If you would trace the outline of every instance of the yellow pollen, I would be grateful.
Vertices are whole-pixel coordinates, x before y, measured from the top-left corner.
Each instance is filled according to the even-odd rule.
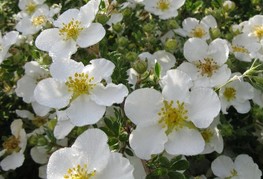
[[[91,83],[94,79],[94,77],[89,77],[88,74],[84,73],[75,73],[74,76],[70,76],[65,84],[67,85],[69,91],[72,92],[74,97],[78,97],[80,95],[85,94],[89,94],[91,90],[95,87],[95,84],[91,84]]]
[[[245,53],[248,54],[249,52],[247,49],[241,46],[232,46],[233,52]]]
[[[199,61],[196,65],[196,66],[199,70],[202,76],[206,75],[207,77],[211,77],[214,73],[219,67],[216,62],[213,61],[213,59],[207,58],[205,58],[204,61],[199,60]]]
[[[96,171],[96,170],[91,171],[93,172],[88,173],[87,165],[85,163],[83,167],[79,165],[78,165],[75,167],[71,168],[67,170],[67,174],[64,175],[64,179],[91,179],[94,175],[95,177]]]
[[[201,38],[206,35],[206,31],[200,26],[196,26],[191,32],[191,35],[194,37]]]
[[[169,9],[170,4],[169,0],[159,0],[157,3],[157,8],[161,10],[161,11],[165,11]]]
[[[253,31],[254,35],[260,39],[262,39],[263,37],[263,25],[256,25],[255,27],[254,25]]]
[[[32,20],[32,24],[35,26],[43,25],[46,21],[46,17],[43,15],[41,15],[36,17]]]
[[[230,101],[236,98],[236,90],[234,88],[230,87],[226,87],[223,94],[224,96],[227,100],[228,101]]]
[[[19,145],[20,141],[19,138],[14,137],[16,136],[11,136],[2,144],[3,146],[3,148],[7,150],[7,153],[18,152],[19,152],[20,148]]]
[[[213,137],[213,134],[211,130],[209,129],[205,129],[201,131],[201,134],[206,143],[209,143],[210,142],[212,137]]]
[[[68,24],[63,23],[63,27],[59,30],[59,33],[62,37],[63,35],[64,40],[68,40],[71,39],[76,40],[78,37],[80,33],[80,32],[85,28],[81,27],[81,22],[77,20],[72,19]]]
[[[25,11],[29,14],[33,14],[35,11],[37,7],[37,5],[33,2],[31,2],[26,6]]]
[[[180,103],[179,101],[176,101],[176,107],[173,107],[174,102],[173,100],[169,102],[165,100],[163,103],[164,103],[164,105],[161,109],[161,110],[158,114],[160,117],[159,123],[161,123],[163,128],[167,127],[166,133],[168,134],[172,132],[172,130],[182,128],[184,124],[184,123],[188,118],[187,113],[189,112],[185,109],[185,105],[184,102]]]

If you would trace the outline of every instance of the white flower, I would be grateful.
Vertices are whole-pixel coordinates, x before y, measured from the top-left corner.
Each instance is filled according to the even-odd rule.
[[[34,94],[36,101],[45,106],[53,108],[60,109],[67,107],[66,114],[72,124],[76,126],[81,126],[95,123],[102,117],[106,110],[106,106],[110,106],[114,103],[121,103],[128,92],[127,88],[122,84],[117,85],[107,81],[110,77],[115,67],[113,63],[105,59],[100,59],[90,60],[91,65],[84,66],[81,62],[77,62],[73,60],[66,59],[53,62],[50,67],[50,71],[53,78],[48,78],[43,80],[38,83],[35,89]],[[102,80],[105,80],[104,84]]]
[[[247,34],[241,34],[236,36],[235,36],[232,41],[232,45],[230,47],[231,52],[234,53],[235,56],[238,60],[242,61],[251,62],[252,59],[256,57],[257,52],[261,47],[261,45],[260,44],[256,42],[254,38],[246,35]]]
[[[124,108],[126,115],[131,121],[137,125],[136,129],[131,133],[129,141],[132,148],[137,156],[143,159],[150,159],[152,154],[159,154],[165,149],[167,153],[174,155],[195,155],[200,153],[204,150],[205,142],[202,136],[198,130],[198,128],[207,128],[212,122],[215,116],[217,116],[220,110],[220,102],[218,96],[213,90],[206,88],[196,88],[189,91],[192,86],[192,82],[189,76],[183,72],[178,70],[169,70],[166,75],[162,80],[162,84],[163,88],[162,93],[153,89],[145,88],[136,90],[127,97]],[[191,142],[191,147],[188,146]]]
[[[183,28],[175,29],[174,31],[178,34],[184,37],[193,37],[200,38],[204,40],[206,40],[210,39],[210,34],[209,30],[212,28],[216,28],[217,27],[217,23],[215,19],[212,15],[208,15],[201,19],[203,20],[199,21],[195,18],[191,18],[191,17],[184,19],[183,23],[182,24]]]
[[[53,153],[50,158],[48,163],[47,170],[47,178],[50,179],[77,178],[88,178],[105,179],[103,178],[112,179],[120,178],[123,179],[133,179],[133,168],[130,164],[128,159],[124,158],[121,154],[112,152],[110,152],[107,142],[107,137],[105,133],[98,129],[89,129],[78,137],[75,142],[70,148],[66,148],[60,149]]]
[[[49,8],[47,5],[43,5],[43,6],[37,9],[31,16],[27,15],[25,16],[20,19],[15,28],[24,35],[33,35],[35,34],[45,26],[47,22],[52,22],[52,15],[54,15],[54,14],[50,12]]]
[[[207,128],[206,129],[202,129],[200,130],[201,134],[205,141],[205,148],[202,154],[206,154],[211,153],[214,151],[218,152],[216,153],[221,153],[223,150],[224,146],[224,142],[219,130],[218,130],[217,126],[219,123],[219,117],[216,117],[212,124]]]
[[[188,62],[184,62],[177,68],[187,73],[192,78],[194,82],[194,86],[205,87],[212,87],[219,86],[225,84],[231,75],[231,71],[225,63],[227,61],[229,53],[229,49],[225,40],[220,39],[216,39],[212,41],[209,45],[203,40],[198,38],[189,38],[184,45],[184,55]]]
[[[131,164],[134,168],[134,170],[133,174],[135,179],[145,179],[146,175],[146,173],[144,167],[142,163],[142,160],[135,156],[127,156],[127,157],[129,160]]]
[[[85,48],[95,44],[99,42],[105,35],[105,30],[101,24],[97,23],[92,23],[98,10],[98,7],[100,3],[100,0],[91,0],[85,5],[80,8],[80,10],[76,9],[70,9],[61,14],[56,21],[54,21],[55,28],[53,28],[42,31],[36,39],[35,43],[36,47],[41,50],[49,52],[49,55],[55,58],[68,58],[77,51],[77,47]]]
[[[231,106],[232,106],[236,109],[238,113],[245,113],[249,112],[251,108],[250,101],[254,96],[254,90],[253,86],[249,83],[248,82],[244,82],[242,78],[237,79],[239,80],[235,80],[227,84],[220,89],[219,94],[220,99],[221,103],[221,109],[224,114],[227,114],[227,109]],[[233,75],[238,75],[238,73],[234,73]]]
[[[177,11],[180,7],[184,5],[185,1],[186,0],[145,0],[141,3],[144,4],[145,8],[145,10],[155,15],[159,16],[160,19],[168,19],[174,17],[175,17],[178,15],[178,11]]]
[[[38,116],[45,116],[50,110],[50,108],[42,105],[35,101],[34,95],[34,91],[37,84],[39,80],[44,79],[42,78],[47,78],[49,73],[44,69],[40,67],[40,65],[35,61],[30,61],[32,62],[27,62],[24,66],[25,71],[25,75],[20,79],[17,82],[17,86],[15,90],[17,96],[22,97],[24,102],[29,103],[31,103],[34,111]]]
[[[19,34],[17,31],[12,31],[7,33],[2,37],[1,31],[0,34],[0,65],[9,55],[8,51],[11,46],[17,42]]]
[[[246,22],[248,23],[245,23],[243,28],[242,31],[252,37],[254,37],[259,41],[263,40],[263,15],[256,15],[252,17]]]
[[[24,153],[27,143],[27,139],[25,130],[22,127],[23,123],[21,119],[17,119],[12,122],[10,127],[11,129],[12,136],[11,136],[4,141],[3,146],[4,150],[0,151],[0,156],[4,155],[5,157],[0,163],[0,165],[4,171],[7,171],[11,169],[15,169],[23,164],[25,158],[23,153]]]
[[[248,178],[255,179],[260,179],[262,174],[262,173],[259,169],[256,163],[254,163],[252,158],[246,154],[242,154],[237,156],[234,163],[230,157],[223,155],[220,156],[213,161],[211,165],[211,168],[214,174],[220,179],[232,178],[235,179],[250,179]]]
[[[29,15],[32,15],[36,10],[44,4],[45,0],[19,0],[18,7],[23,11],[21,12],[25,13]]]

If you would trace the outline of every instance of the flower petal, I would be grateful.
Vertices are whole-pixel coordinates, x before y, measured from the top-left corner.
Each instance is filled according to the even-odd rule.
[[[157,91],[153,89],[147,88],[142,88],[144,89],[139,89],[132,92],[126,99],[124,109],[127,116],[133,123],[138,124],[147,120],[157,120],[158,116],[158,113],[163,105],[163,98],[160,92]]]
[[[126,86],[122,84],[116,85],[112,83],[111,83],[106,86],[106,87],[101,84],[102,85],[96,85],[96,86],[93,90],[93,94],[91,95],[91,99],[98,104],[104,106],[110,106],[114,103],[121,103],[128,94],[128,90]]]
[[[164,85],[162,93],[165,98],[169,100],[172,100],[177,101],[177,100],[181,101],[185,101],[189,94],[189,90],[192,86],[193,84],[191,78],[185,73],[179,70],[174,69],[167,71],[167,72],[166,76],[164,76],[161,82]]]
[[[87,27],[88,26],[92,23],[93,19],[94,20],[99,8],[99,3],[100,5],[101,0],[90,0],[89,2],[80,8],[80,20],[83,26]]]
[[[210,44],[209,46],[208,53],[213,59],[217,64],[218,65],[220,66],[226,62],[228,58],[229,53],[229,49],[227,43],[227,41],[222,39],[216,38],[218,39],[213,40]]]
[[[211,167],[212,170],[215,175],[221,178],[225,178],[231,176],[231,172],[234,168],[234,164],[231,158],[227,156],[222,155],[218,157],[212,162]]]
[[[96,176],[97,179],[106,179],[104,178],[110,179],[114,179],[122,177],[120,178],[123,179],[134,179],[133,172],[134,168],[133,167],[130,163],[128,159],[124,158],[120,153],[111,153],[108,164],[107,164],[106,168],[104,168],[102,172],[98,173]]]
[[[107,136],[102,130],[98,129],[88,129],[78,137],[72,146],[72,148],[76,149],[79,151],[84,152],[84,155],[89,159],[90,163],[88,163],[88,167],[91,168],[95,168],[99,170],[104,169],[105,165],[108,163],[110,155],[110,151],[107,142],[108,142],[108,138]]]
[[[190,120],[199,128],[206,128],[212,123],[214,119],[219,113],[221,108],[220,103],[219,97],[217,95],[212,89],[206,88],[196,88],[191,91],[190,96],[190,103],[188,111],[188,115]]]
[[[37,102],[45,106],[47,106],[53,108],[58,108],[58,109],[66,107],[69,103],[72,94],[68,91],[67,87],[65,84],[55,80],[56,79],[51,78],[47,78],[39,82],[36,87],[34,93],[35,98]]]
[[[61,39],[57,41],[52,45],[52,47],[49,51],[49,55],[52,57],[53,61],[57,59],[64,59],[62,58],[68,59],[73,54],[77,51],[77,46],[75,41],[71,39],[67,40],[63,40]]]
[[[201,60],[207,57],[208,46],[206,42],[207,41],[202,40],[198,38],[189,38],[184,45],[184,55],[186,59],[190,62],[192,62],[196,61]]]
[[[104,28],[101,24],[97,23],[92,23],[88,28],[81,31],[77,39],[77,43],[80,47],[85,48],[93,45],[97,43],[102,40],[106,33],[106,32]]]
[[[65,82],[67,81],[69,76],[73,76],[75,72],[80,72],[82,71],[84,67],[83,63],[74,61],[75,60],[67,59],[62,59],[60,60],[56,60],[51,64],[50,68],[50,72],[53,78],[60,81]]]
[[[71,103],[70,107],[66,110],[66,112],[72,123],[73,124],[77,126],[82,126],[92,124],[94,124],[99,121],[100,118],[102,117],[106,110],[106,107],[104,106],[99,105],[92,101],[88,95],[81,95]]]
[[[168,135],[168,141],[165,145],[165,149],[167,153],[174,155],[196,155],[200,153],[204,150],[205,144],[205,142],[202,136],[197,130],[185,128],[182,128],[182,129],[174,131]],[[191,146],[188,145],[191,144]]]
[[[19,167],[23,164],[25,158],[23,153],[14,153],[4,158],[0,163],[0,165],[4,171],[7,171],[12,169],[13,170]]]
[[[108,80],[112,74],[114,70],[115,66],[112,62],[106,59],[102,58],[98,59],[95,59],[90,61],[91,64],[86,66],[85,67],[83,71],[84,72],[90,74],[95,79],[92,81],[99,82],[103,79]]]
[[[146,160],[150,159],[152,154],[157,154],[161,153],[164,149],[164,145],[167,141],[167,137],[165,133],[165,129],[160,126],[162,125],[158,125],[158,121],[147,121],[139,124],[137,127],[131,134],[129,140],[130,145],[131,147],[134,151],[136,155],[137,156],[142,159],[146,159]]]
[[[60,121],[58,120],[56,125],[54,129],[54,135],[56,138],[57,139],[62,139],[66,137],[71,131],[75,126],[69,121],[71,120],[60,120]]]
[[[59,34],[59,30],[56,28],[50,28],[52,29],[47,29],[41,32],[37,37],[35,41],[35,44],[38,49],[45,51],[50,51],[55,43],[62,40]]]

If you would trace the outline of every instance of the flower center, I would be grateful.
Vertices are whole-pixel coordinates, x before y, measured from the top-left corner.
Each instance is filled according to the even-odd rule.
[[[213,61],[213,59],[207,58],[205,58],[204,61],[199,60],[199,61],[196,65],[196,66],[199,70],[202,76],[206,75],[207,77],[211,77],[214,73],[219,67],[216,62]]]
[[[43,15],[41,15],[36,17],[32,20],[32,24],[35,26],[38,26],[44,24],[46,21],[46,17]]]
[[[65,84],[67,85],[69,91],[72,92],[74,97],[78,97],[79,95],[86,94],[90,94],[90,91],[94,88],[95,84],[91,84],[91,83],[94,79],[94,77],[89,77],[88,74],[82,73],[75,73],[73,77],[71,76],[70,76]]]
[[[169,0],[159,0],[157,3],[157,8],[161,10],[161,11],[165,11],[169,9],[170,5],[170,4]]]
[[[263,37],[263,25],[256,25],[256,27],[255,25],[253,29],[254,31],[253,32],[255,36],[259,38],[260,39],[262,39]]]
[[[238,174],[236,170],[234,169],[232,170],[231,170],[230,174],[231,172],[231,176],[224,178],[227,179],[232,179],[230,178],[238,176]]]
[[[201,134],[206,143],[209,143],[211,141],[213,134],[211,130],[209,129],[205,129],[201,131]]]
[[[84,166],[77,165],[76,167],[70,168],[67,170],[67,174],[64,175],[64,179],[91,179],[94,175],[95,177],[96,171],[96,170],[91,171],[93,172],[88,173],[87,169],[87,165],[85,163]]]
[[[68,40],[71,39],[76,40],[78,37],[80,33],[84,28],[81,26],[81,22],[77,20],[72,19],[68,24],[63,23],[63,27],[59,30],[59,33],[62,37],[63,35],[64,40]]]
[[[37,7],[37,5],[33,2],[29,2],[31,3],[28,3],[25,9],[25,11],[29,14],[33,14],[35,11]]]
[[[230,87],[226,87],[223,94],[224,96],[227,100],[228,101],[230,101],[236,98],[236,90],[234,88]]]
[[[201,38],[206,34],[206,31],[200,26],[196,26],[191,32],[192,36],[194,37]]]
[[[44,125],[45,123],[46,125],[47,119],[44,117],[36,116],[38,117],[35,117],[32,121],[32,122],[35,126],[40,127]]]
[[[8,152],[9,154],[15,152],[19,152],[20,148],[19,145],[20,141],[18,137],[17,139],[15,136],[10,136],[3,144],[3,148],[7,150],[7,154]]]
[[[242,46],[232,46],[233,52],[245,53],[248,54],[249,52],[247,49]]]
[[[174,102],[173,100],[169,102],[165,100],[164,99],[164,104],[161,110],[158,114],[160,117],[159,124],[160,122],[163,126],[163,128],[167,127],[166,133],[168,134],[172,132],[173,129],[183,128],[184,123],[188,118],[187,113],[189,112],[185,109],[185,105],[184,102],[180,103],[179,101],[176,101],[177,107],[173,107]]]

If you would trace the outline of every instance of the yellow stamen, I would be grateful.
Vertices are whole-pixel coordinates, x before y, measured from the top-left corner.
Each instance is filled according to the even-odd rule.
[[[157,3],[157,8],[161,10],[161,11],[165,11],[169,9],[170,5],[170,4],[169,0],[159,0]]]
[[[196,26],[191,32],[191,35],[194,37],[201,38],[206,35],[206,31],[200,26]]]
[[[10,136],[5,142],[4,140],[3,147],[3,148],[7,150],[7,153],[19,152],[20,148],[19,145],[20,141],[19,138],[14,137],[16,136]]]
[[[253,30],[253,34],[260,39],[262,39],[263,37],[263,25],[258,25],[254,26]]]
[[[172,132],[172,130],[182,128],[184,124],[184,123],[188,118],[187,113],[189,112],[185,109],[185,105],[184,102],[180,103],[179,101],[176,101],[176,107],[173,106],[174,102],[173,100],[169,102],[165,100],[163,103],[164,103],[164,105],[161,109],[161,110],[158,114],[160,117],[159,123],[161,123],[163,128],[167,127],[166,133],[168,134]]]
[[[72,19],[68,24],[63,23],[63,27],[59,30],[59,34],[63,37],[64,40],[68,40],[71,39],[76,40],[78,37],[80,33],[84,28],[81,26],[81,22],[77,20]]]
[[[209,143],[211,140],[213,136],[213,132],[209,129],[205,129],[201,131],[201,134],[206,143]]]
[[[46,21],[46,17],[43,15],[41,15],[36,17],[32,20],[32,24],[35,26],[43,25]]]
[[[35,11],[37,7],[37,5],[33,2],[31,2],[26,6],[25,11],[29,14],[33,14]]]
[[[87,165],[85,163],[84,166],[77,165],[76,167],[70,168],[67,170],[67,174],[64,175],[64,179],[91,179],[94,175],[95,177],[96,171],[96,170],[91,171],[93,172],[88,173]]]
[[[36,116],[34,120],[32,120],[32,122],[35,126],[40,127],[47,123],[47,119],[44,117],[37,116],[37,118]]]
[[[227,100],[228,101],[230,101],[236,98],[236,89],[231,87],[226,87],[223,94],[224,96]]]
[[[95,86],[96,85],[91,83],[94,79],[94,77],[89,77],[89,75],[84,73],[75,73],[73,77],[71,76],[70,76],[65,84],[67,85],[69,91],[73,92],[73,96],[76,97],[83,94],[90,94],[90,92]]]
[[[196,65],[196,66],[199,70],[202,76],[206,75],[207,77],[211,77],[214,73],[219,67],[216,62],[213,61],[213,59],[207,58],[205,58],[204,61],[202,61],[200,60]]]
[[[233,52],[245,53],[248,54],[249,52],[247,49],[242,46],[233,46],[235,45],[232,46]]]

